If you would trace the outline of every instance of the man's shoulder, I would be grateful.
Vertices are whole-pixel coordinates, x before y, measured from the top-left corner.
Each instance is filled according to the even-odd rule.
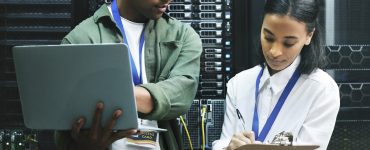
[[[174,18],[170,17],[166,14],[164,14],[161,18],[157,20],[154,29],[158,30],[157,31],[158,37],[160,37],[164,38],[164,41],[172,39],[173,40],[181,41],[186,40],[192,39],[192,41],[199,42],[200,44],[200,40],[199,36],[193,28],[188,24],[180,21]]]
[[[79,23],[74,29],[75,30],[81,31],[84,32],[91,32],[91,29],[98,28],[98,23],[94,21],[94,16],[92,16],[88,18]]]
[[[162,17],[161,15],[161,20],[166,21],[168,25],[171,25],[180,26],[184,25],[184,23],[180,21],[175,18],[170,16],[169,14],[165,13],[163,13]]]
[[[109,13],[106,5],[104,5],[96,11],[93,16],[91,16],[80,23],[71,31],[64,37],[63,42],[68,41],[67,43],[73,43],[77,44],[84,43],[93,43],[94,41],[98,41],[98,39],[96,39],[100,37],[100,29],[99,24],[103,23],[104,24],[108,25],[107,23],[109,19]]]
[[[67,43],[75,43],[73,44],[85,43],[87,43],[83,41],[88,39],[94,37],[94,35],[98,34],[98,26],[93,19],[93,17],[90,17],[86,19],[79,24],[71,31],[64,37],[63,41],[68,40],[66,41],[70,41]]]
[[[158,20],[160,23],[160,25],[164,25],[166,26],[165,28],[173,30],[185,30],[194,29],[192,28],[191,28],[190,24],[185,23],[180,21],[175,18],[169,16],[168,14],[164,13],[160,19]]]

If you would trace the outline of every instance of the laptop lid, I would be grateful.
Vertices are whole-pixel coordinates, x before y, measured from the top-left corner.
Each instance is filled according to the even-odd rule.
[[[13,52],[17,78],[24,121],[27,128],[36,129],[70,130],[72,125],[80,116],[85,116],[86,120],[85,128],[90,128],[96,104],[99,100],[104,102],[104,110],[102,116],[102,125],[106,124],[113,114],[114,111],[119,108],[123,109],[123,114],[118,120],[114,129],[121,129],[138,128],[137,113],[132,81],[129,57],[127,46],[123,44],[100,44],[98,45],[58,45],[36,46],[17,46],[13,48]]]

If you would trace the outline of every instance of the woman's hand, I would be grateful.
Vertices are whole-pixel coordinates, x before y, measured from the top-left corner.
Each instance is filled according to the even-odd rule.
[[[253,131],[243,131],[245,132],[238,133],[233,135],[233,136],[228,146],[227,148],[226,146],[226,150],[233,150],[247,144],[251,144],[255,143],[255,136]]]
[[[101,125],[101,120],[103,108],[103,103],[97,103],[95,112],[91,128],[87,131],[81,131],[81,129],[85,123],[85,119],[81,117],[74,123],[72,128],[71,135],[73,142],[70,146],[71,149],[76,150],[88,149],[91,150],[104,150],[108,148],[113,142],[122,138],[130,136],[137,133],[136,129],[127,130],[123,131],[113,132],[113,128],[115,125],[117,120],[122,114],[122,110],[116,110],[113,115],[110,121],[103,128]]]

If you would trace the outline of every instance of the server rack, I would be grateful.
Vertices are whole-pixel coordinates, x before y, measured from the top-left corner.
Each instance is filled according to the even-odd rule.
[[[205,149],[212,149],[212,142],[219,139],[222,129],[223,122],[224,118],[225,100],[223,99],[206,99],[202,100],[194,100],[189,111],[185,116],[187,124],[187,128],[188,128],[191,139],[192,145],[194,149],[202,149],[202,138],[206,139],[205,140]],[[205,119],[204,124],[204,130],[205,134],[202,135],[201,123],[202,119],[201,112],[202,107],[206,107]],[[185,149],[190,149],[190,144],[186,133],[182,130],[183,141]]]
[[[25,128],[23,121],[15,72],[13,58],[11,50],[12,46],[27,45],[44,45],[59,44],[61,40],[73,27],[82,18],[81,13],[76,12],[76,7],[82,8],[81,1],[63,0],[0,0],[0,149],[55,149],[53,131],[44,131],[30,130]]]
[[[203,103],[206,103],[207,104],[207,108],[205,128],[205,135],[206,147],[211,148],[212,146],[212,142],[219,139],[221,134],[224,117],[225,104],[225,100],[223,99],[211,99],[213,100],[208,100]]]
[[[194,148],[198,149],[202,148],[202,144],[205,144],[205,148],[212,148],[212,141],[219,139],[221,132],[223,122],[224,102],[226,91],[226,83],[230,78],[233,72],[232,61],[231,63],[233,42],[232,31],[232,0],[173,0],[168,8],[168,14],[173,17],[193,27],[200,37],[202,41],[203,51],[201,59],[200,81],[196,98],[194,101],[192,106],[186,116],[186,120]],[[201,107],[207,107],[207,111],[204,124],[205,133],[203,136],[201,130],[202,126],[201,113]],[[183,137],[184,145],[186,149],[190,148],[189,142],[186,136],[185,132],[183,132]],[[202,137],[205,137],[205,143],[202,143]]]
[[[326,49],[329,59],[330,65],[328,66],[328,70],[339,85],[341,97],[341,106],[333,134],[328,147],[329,150],[344,149],[369,149],[370,145],[369,141],[370,125],[370,100],[369,93],[370,95],[369,78],[370,62],[369,58],[370,54],[370,46],[369,48],[370,39],[368,27],[370,22],[366,19],[370,16],[370,11],[367,9],[370,5],[369,1],[361,0],[354,2],[350,2],[347,0],[332,1],[326,0],[326,15],[325,19],[326,31],[326,37],[327,45]]]
[[[330,46],[326,46],[326,50],[329,60],[329,64],[327,71],[335,80],[338,84],[340,91],[341,101],[341,105],[336,124],[328,149],[368,149],[370,137],[368,135],[370,132],[370,118],[368,114],[370,114],[370,84],[369,80],[370,66],[370,45],[334,45]]]
[[[191,142],[193,147],[197,149],[199,149],[201,145],[201,134],[200,125],[199,123],[201,122],[200,107],[200,101],[198,100],[194,100],[189,111],[188,112],[184,117],[186,118],[186,123],[190,138],[191,138]],[[190,149],[190,141],[189,141],[186,133],[182,129],[183,142],[185,150],[186,149]]]
[[[224,98],[225,92],[225,83],[230,76],[232,71],[231,62],[231,57],[232,53],[231,50],[232,45],[231,28],[231,0],[173,0],[168,8],[168,14],[172,17],[192,26],[200,36],[203,44],[203,53],[201,57],[201,71],[199,89],[197,95],[197,99],[214,98]]]

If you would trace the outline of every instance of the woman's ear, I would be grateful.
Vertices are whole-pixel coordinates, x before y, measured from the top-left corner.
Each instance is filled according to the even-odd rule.
[[[315,30],[315,28],[311,31],[313,32],[311,32],[307,35],[307,39],[306,40],[305,45],[309,45],[311,42],[311,40],[314,34]]]

